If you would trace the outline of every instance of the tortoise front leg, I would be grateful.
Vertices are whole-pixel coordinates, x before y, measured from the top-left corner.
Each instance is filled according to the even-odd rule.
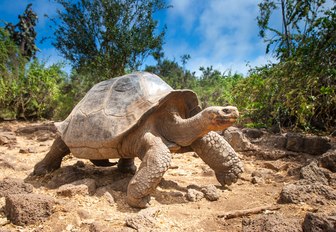
[[[147,151],[145,153],[140,166],[139,169],[131,180],[128,186],[127,193],[127,203],[131,206],[139,208],[143,208],[147,207],[150,200],[150,194],[155,191],[156,187],[160,182],[164,174],[168,169],[170,165],[171,159],[171,155],[167,147],[160,138],[157,138],[152,135],[148,138],[147,134],[148,144],[144,147],[147,147]]]
[[[214,170],[217,179],[221,184],[222,186],[231,184],[236,182],[243,171],[243,165],[236,153],[229,143],[221,136],[215,132],[212,131],[203,137],[193,142],[191,146],[194,151],[198,154],[200,158]]]

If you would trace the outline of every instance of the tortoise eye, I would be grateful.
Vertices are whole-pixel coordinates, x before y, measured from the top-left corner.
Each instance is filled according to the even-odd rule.
[[[226,108],[225,107],[222,111],[226,114],[230,114],[231,112],[231,110]]]

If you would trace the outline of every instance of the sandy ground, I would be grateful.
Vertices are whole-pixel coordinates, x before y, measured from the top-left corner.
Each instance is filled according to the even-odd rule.
[[[46,221],[36,224],[22,227],[14,225],[8,221],[3,211],[0,212],[0,231],[134,231],[134,229],[126,225],[126,219],[145,214],[151,215],[150,222],[139,222],[139,231],[242,231],[242,221],[248,219],[252,220],[262,214],[276,214],[302,222],[307,212],[328,212],[335,207],[335,201],[325,205],[317,205],[304,203],[296,204],[277,204],[281,190],[285,184],[296,181],[298,177],[295,171],[303,165],[307,159],[301,156],[284,158],[276,160],[262,160],[257,158],[250,151],[249,155],[239,154],[244,163],[245,172],[237,183],[225,188],[220,186],[216,179],[212,170],[207,167],[205,163],[193,153],[177,154],[173,155],[172,168],[167,171],[151,200],[151,205],[148,209],[140,210],[129,207],[125,201],[127,184],[132,175],[119,173],[115,167],[96,167],[86,160],[80,160],[71,156],[65,158],[60,169],[43,177],[34,177],[30,176],[36,163],[43,158],[53,141],[53,135],[49,134],[41,139],[41,135],[34,134],[28,135],[16,136],[16,143],[9,146],[0,146],[0,157],[4,165],[0,165],[0,181],[7,177],[22,179],[34,186],[34,192],[51,196],[57,201],[53,213]],[[91,194],[79,194],[68,197],[57,194],[60,185],[84,179],[95,179],[96,191]],[[211,201],[203,198],[195,202],[188,201],[185,196],[188,188],[200,189],[209,185],[216,186],[219,196],[219,200]],[[220,216],[231,211],[248,209],[269,205],[277,205],[279,209],[273,211],[267,210],[254,215],[226,219]],[[23,122],[8,122],[0,124],[0,128],[14,131],[18,128],[31,124]],[[253,176],[258,172],[261,176],[261,181],[253,181]],[[5,201],[4,196],[0,202],[0,207],[4,207]],[[140,161],[136,160],[138,166]]]

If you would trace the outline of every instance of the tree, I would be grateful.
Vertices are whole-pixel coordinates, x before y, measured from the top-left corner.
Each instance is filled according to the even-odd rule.
[[[80,0],[75,3],[69,0],[55,0],[65,9],[62,11],[58,10],[58,19],[54,19],[56,25],[54,45],[66,59],[72,62],[78,73],[91,73],[91,78],[90,82],[96,82],[123,74],[128,70],[136,70],[143,62],[145,58],[151,55],[156,58],[160,57],[165,32],[165,28],[159,30],[158,22],[152,16],[158,11],[168,7],[163,0]]]
[[[181,60],[183,67],[179,65],[180,64],[176,61],[165,58],[162,60],[160,59],[157,65],[153,66],[146,66],[145,71],[151,72],[154,73],[164,79],[169,85],[175,89],[189,89],[194,87],[195,85],[196,79],[195,75],[188,70],[185,69],[185,66],[188,60],[191,58],[190,55],[186,54],[181,56]]]
[[[39,49],[37,47],[35,43],[36,36],[37,34],[35,31],[35,27],[38,19],[37,15],[31,8],[32,4],[28,4],[23,14],[18,16],[20,22],[15,25],[11,23],[6,23],[5,29],[9,32],[10,36],[15,43],[16,43],[20,50],[22,56],[26,57],[29,60],[34,57],[35,57],[36,53]]]
[[[273,47],[275,56],[279,59],[280,63],[261,68],[257,68],[251,72],[249,77],[239,85],[236,94],[243,108],[247,109],[257,124],[275,125],[310,130],[321,130],[330,131],[336,127],[336,14],[336,4],[329,6],[331,1],[319,0],[264,0],[259,4],[260,14],[257,21],[260,29],[259,35],[267,42],[267,53]],[[271,14],[281,17],[282,27],[276,27],[271,21]],[[247,94],[242,90],[252,89]]]
[[[326,0],[263,0],[259,5],[260,16],[257,17],[259,29],[259,34],[267,44],[267,54],[272,46],[274,48],[275,56],[281,60],[284,60],[294,55],[297,49],[309,42],[311,37],[316,33],[317,25],[323,16],[331,12],[335,12],[335,6],[331,10],[326,9]],[[276,13],[277,11],[281,17],[281,27],[276,27],[276,23],[272,25],[271,15]],[[332,1],[336,0],[329,0]]]

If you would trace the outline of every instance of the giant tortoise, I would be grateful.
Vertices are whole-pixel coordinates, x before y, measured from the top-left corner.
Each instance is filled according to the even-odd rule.
[[[155,189],[170,165],[172,153],[187,151],[195,151],[200,158],[214,170],[217,180],[223,185],[229,185],[237,180],[243,170],[242,163],[233,149],[216,131],[223,130],[234,123],[239,115],[237,108],[232,106],[221,107],[217,106],[209,107],[201,110],[197,96],[192,90],[174,90],[166,83],[156,75],[145,72],[137,72],[104,81],[94,85],[72,111],[70,115],[63,121],[55,124],[59,132],[59,137],[57,137],[44,159],[35,165],[34,174],[41,175],[59,168],[63,157],[71,152],[75,157],[89,159],[94,163],[101,166],[110,164],[108,159],[119,158],[118,167],[119,171],[125,171],[136,173],[128,184],[127,195],[127,201],[130,206],[142,208],[148,206],[150,195]],[[142,161],[137,171],[134,162],[136,156]]]

